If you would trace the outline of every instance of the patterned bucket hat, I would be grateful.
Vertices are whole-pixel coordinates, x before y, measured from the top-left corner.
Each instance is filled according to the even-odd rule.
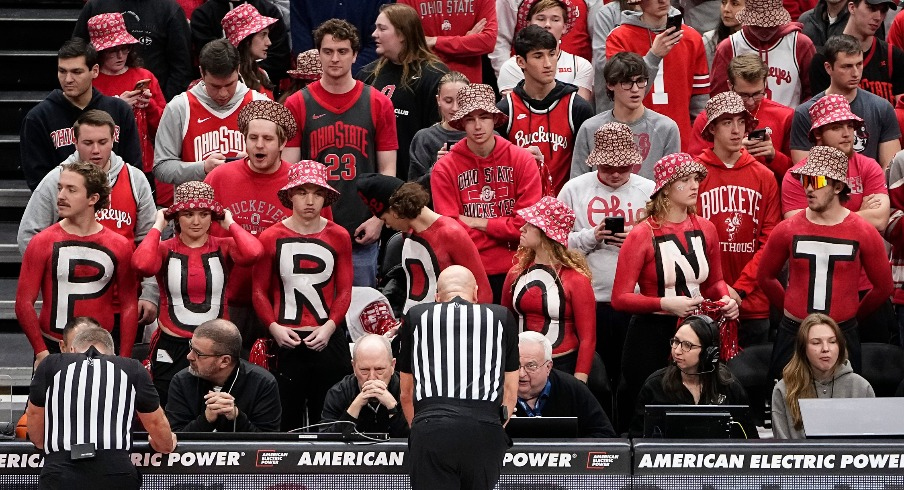
[[[586,161],[587,165],[592,167],[602,165],[617,167],[634,167],[642,164],[642,158],[637,149],[633,133],[626,124],[615,122],[609,122],[597,129],[594,134],[594,146]]]
[[[722,115],[734,115],[739,114],[744,116],[746,120],[746,131],[749,132],[755,129],[759,122],[746,108],[740,95],[732,91],[727,91],[718,94],[711,98],[707,103],[705,108],[707,115],[707,122],[703,129],[702,136],[706,141],[713,142],[713,136],[708,130],[711,124]]]
[[[218,221],[224,218],[223,208],[220,203],[216,201],[214,189],[209,184],[199,181],[190,181],[179,185],[175,188],[173,202],[175,203],[164,212],[166,219],[172,219],[181,211],[195,209],[205,209],[210,211],[214,220]]]
[[[829,94],[819,99],[810,107],[809,112],[810,118],[812,122],[811,128],[808,134],[810,141],[815,142],[814,130],[821,127],[832,123],[844,121],[853,121],[855,124],[855,130],[862,128],[863,124],[863,119],[852,112],[850,108],[850,104],[844,96],[839,94]]]
[[[91,43],[98,52],[118,46],[136,44],[140,42],[127,31],[122,13],[116,12],[96,15],[91,17],[88,21],[87,25]]]
[[[568,234],[573,228],[575,221],[575,213],[568,205],[554,197],[546,196],[530,207],[517,210],[517,214],[527,222],[543,231],[546,236],[564,246],[568,247]]]
[[[529,13],[531,8],[538,0],[523,0],[518,9],[515,28],[514,32],[516,33],[530,24]],[[563,35],[569,32],[580,16],[579,6],[570,0],[558,0],[566,6],[566,20]]]
[[[318,50],[316,49],[312,49],[299,53],[297,57],[296,69],[287,70],[287,74],[292,78],[312,81],[319,80],[322,75],[322,67]]]
[[[791,172],[793,176],[797,177],[801,175],[814,176],[823,176],[848,184],[847,178],[849,158],[844,152],[835,148],[824,146],[815,146],[811,148],[803,166]]]
[[[651,195],[651,200],[662,189],[674,181],[695,173],[699,173],[701,178],[705,177],[707,173],[706,167],[702,164],[694,160],[692,156],[686,153],[673,153],[665,156],[656,162],[654,169],[655,187]]]
[[[257,33],[275,23],[278,19],[261,15],[255,7],[248,3],[244,3],[230,11],[224,16],[221,22],[226,38],[233,46],[237,47],[242,40],[249,36]]]
[[[507,121],[508,117],[495,106],[495,95],[491,86],[484,84],[471,84],[461,88],[457,96],[458,100],[459,109],[453,116],[449,122],[449,125],[458,130],[464,131],[464,127],[460,120],[476,110],[482,110],[495,115],[495,127],[499,127]]]
[[[241,109],[237,119],[238,128],[244,134],[250,121],[254,119],[262,119],[271,121],[283,128],[286,135],[287,140],[293,138],[297,131],[297,125],[294,117],[286,107],[276,102],[269,100],[256,100],[250,102]]]
[[[743,25],[757,26],[762,27],[776,27],[788,24],[791,20],[791,16],[783,4],[782,0],[747,0],[744,8],[739,11],[736,15],[737,20]]]
[[[358,195],[362,199],[374,216],[381,217],[389,208],[389,204],[391,196],[405,183],[401,179],[377,173],[368,173],[359,175],[355,182],[358,190]]]
[[[325,199],[324,206],[329,206],[339,198],[340,193],[327,183],[328,177],[328,169],[321,163],[310,160],[302,160],[290,167],[288,175],[288,184],[277,192],[277,196],[282,204],[291,210],[292,205],[289,195],[289,190],[307,184],[314,184],[326,190],[327,194]]]

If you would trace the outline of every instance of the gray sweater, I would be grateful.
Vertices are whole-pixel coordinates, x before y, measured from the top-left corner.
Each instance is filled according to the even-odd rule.
[[[59,221],[58,209],[56,205],[60,171],[56,169],[47,174],[36,187],[25,209],[18,229],[17,240],[19,251],[23,254],[30,241],[35,235]],[[134,231],[136,245],[140,243],[154,224],[156,215],[156,208],[150,186],[145,175],[140,169],[126,164],[122,158],[111,152],[110,167],[107,174],[111,187],[115,184],[122,168],[127,168],[134,197],[137,204],[137,220]],[[159,305],[159,288],[155,278],[151,277],[141,281],[141,294],[140,298]],[[79,157],[76,151],[61,164],[76,162]]]
[[[817,398],[874,398],[875,394],[870,384],[861,376],[853,372],[848,360],[837,369],[832,380],[824,382],[814,381]],[[796,430],[787,405],[785,399],[787,393],[785,381],[781,380],[774,388],[772,398],[772,426],[774,437],[780,439],[801,439],[805,438],[804,430]]]
[[[449,130],[443,128],[441,123],[436,123],[431,126],[420,130],[413,137],[409,151],[410,157],[410,163],[408,179],[413,181],[429,173],[437,160],[437,152],[449,141],[458,141],[466,137],[465,131]]]

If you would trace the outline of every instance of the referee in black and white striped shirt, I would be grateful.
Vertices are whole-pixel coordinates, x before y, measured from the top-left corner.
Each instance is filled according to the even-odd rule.
[[[514,407],[517,397],[519,361],[517,325],[510,312],[503,306],[476,304],[477,286],[473,274],[462,266],[451,266],[443,270],[437,281],[436,303],[421,304],[411,308],[400,331],[401,348],[397,361],[401,384],[401,401],[406,418],[412,422],[409,443],[411,487],[415,489],[492,489],[499,479],[504,453],[512,443],[502,428]]]
[[[44,449],[45,457],[40,479],[40,489],[106,488],[117,489],[140,489],[141,479],[130,459],[132,419],[135,411],[148,433],[151,447],[158,452],[168,453],[175,449],[176,439],[172,433],[147,370],[138,361],[115,356],[112,337],[106,330],[89,326],[78,333],[72,343],[73,353],[51,354],[40,363],[32,381],[27,409],[28,436],[38,449]]]

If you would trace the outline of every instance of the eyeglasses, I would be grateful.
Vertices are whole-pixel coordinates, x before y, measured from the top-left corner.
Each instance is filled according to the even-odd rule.
[[[800,175],[800,180],[803,187],[805,189],[810,186],[815,190],[820,189],[828,185],[828,178],[825,176],[820,176]]]
[[[646,87],[648,83],[648,78],[644,77],[640,77],[634,80],[632,80],[619,82],[620,87],[625,90],[631,90],[634,85],[638,85],[637,86],[640,90]]]
[[[227,354],[205,354],[201,352],[198,350],[193,346],[191,341],[189,341],[189,347],[192,353],[193,352],[198,358],[211,357],[217,357],[222,356]]]
[[[694,344],[688,341],[682,341],[674,337],[669,340],[669,344],[671,347],[673,349],[679,346],[681,347],[681,352],[685,353],[695,348],[700,348],[703,346]]]
[[[530,363],[520,365],[520,368],[525,370],[526,372],[533,373],[538,371],[542,367],[546,365],[549,361],[544,361],[543,363],[529,362]]]
[[[740,96],[742,100],[746,102],[752,100],[758,100],[763,98],[766,94],[765,90],[755,92],[751,93],[746,93],[736,92],[736,94]]]

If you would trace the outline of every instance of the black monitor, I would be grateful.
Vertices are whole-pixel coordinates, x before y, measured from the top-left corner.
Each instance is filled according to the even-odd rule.
[[[510,438],[574,438],[578,437],[578,424],[577,417],[536,417],[518,416],[510,418],[506,426],[506,431]]]
[[[746,419],[749,409],[748,405],[646,405],[644,420],[644,438],[653,438],[714,439],[732,438],[732,426]]]

